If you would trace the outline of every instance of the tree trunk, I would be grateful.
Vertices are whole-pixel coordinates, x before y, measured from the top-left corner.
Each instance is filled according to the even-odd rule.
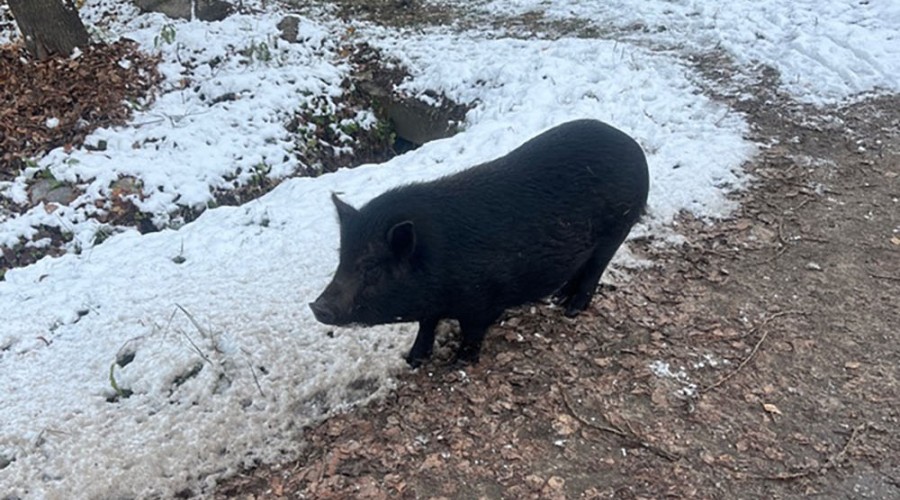
[[[87,45],[89,37],[73,3],[72,0],[8,0],[8,4],[19,28],[24,38],[26,47],[31,54],[39,59],[44,59],[52,55],[69,56],[75,47],[82,47]]]

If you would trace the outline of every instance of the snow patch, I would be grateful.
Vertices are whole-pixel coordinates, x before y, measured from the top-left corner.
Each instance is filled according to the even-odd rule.
[[[680,367],[676,370],[673,370],[668,362],[658,360],[651,363],[649,367],[652,373],[658,377],[671,379],[679,383],[681,387],[676,393],[681,396],[686,397],[694,397],[697,393],[698,386],[691,381],[684,367]]]

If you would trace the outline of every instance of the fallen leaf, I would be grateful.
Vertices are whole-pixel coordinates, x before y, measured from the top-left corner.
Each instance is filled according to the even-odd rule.
[[[515,359],[515,354],[511,352],[502,352],[497,354],[496,358],[496,362],[498,366],[502,366],[507,364]]]
[[[651,396],[651,400],[656,406],[661,407],[668,407],[668,390],[662,387],[658,387],[652,391]]]
[[[768,403],[763,403],[763,407],[766,412],[773,414],[782,415],[782,413],[780,410],[776,405]]]
[[[432,453],[425,458],[420,467],[422,469],[437,469],[441,467],[442,461],[438,453]]]
[[[568,436],[572,434],[577,430],[578,424],[573,417],[566,414],[560,414],[552,425],[553,429],[559,434],[563,436]]]
[[[547,481],[547,485],[552,489],[556,490],[560,490],[564,487],[565,481],[564,479],[558,476],[553,476]]]
[[[532,490],[536,491],[540,489],[543,485],[544,481],[541,477],[534,474],[532,474],[525,477],[525,482]]]
[[[270,487],[271,491],[275,496],[280,497],[284,495],[284,486],[283,479],[276,475],[275,475],[270,478]]]

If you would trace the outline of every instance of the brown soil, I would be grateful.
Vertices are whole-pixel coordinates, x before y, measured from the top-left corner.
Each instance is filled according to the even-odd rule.
[[[514,311],[488,334],[480,365],[459,372],[448,365],[457,329],[448,325],[432,364],[401,376],[398,388],[384,400],[329,419],[307,432],[305,453],[298,461],[249,470],[220,486],[215,498],[801,498],[900,498],[900,186],[900,96],[871,97],[856,104],[826,110],[803,106],[778,91],[778,74],[760,67],[753,99],[739,101],[729,94],[731,67],[722,56],[710,55],[693,62],[713,82],[706,92],[748,115],[754,141],[767,145],[746,169],[757,180],[751,189],[736,195],[742,206],[728,219],[708,223],[683,215],[675,225],[687,242],[676,249],[650,240],[634,241],[631,248],[655,265],[615,288],[604,286],[587,312],[571,321],[546,304]],[[678,376],[659,376],[664,364]]]

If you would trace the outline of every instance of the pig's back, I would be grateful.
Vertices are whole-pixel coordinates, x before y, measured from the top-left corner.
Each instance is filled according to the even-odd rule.
[[[525,194],[554,197],[561,193],[586,193],[588,188],[605,199],[622,203],[643,205],[646,201],[648,182],[647,164],[641,147],[628,135],[602,122],[594,120],[578,120],[558,126],[539,135],[502,157],[433,182],[434,186],[452,195],[477,197],[487,192],[512,195]]]
[[[416,205],[432,205],[449,224],[454,218],[463,217],[468,224],[487,225],[490,232],[500,230],[489,226],[501,224],[511,229],[541,226],[550,231],[560,222],[574,224],[591,222],[595,235],[605,231],[604,227],[624,224],[630,227],[643,211],[647,199],[648,177],[646,160],[640,146],[628,135],[604,123],[594,120],[577,120],[554,128],[532,139],[503,157],[422,186],[421,192],[413,195],[421,200]]]

